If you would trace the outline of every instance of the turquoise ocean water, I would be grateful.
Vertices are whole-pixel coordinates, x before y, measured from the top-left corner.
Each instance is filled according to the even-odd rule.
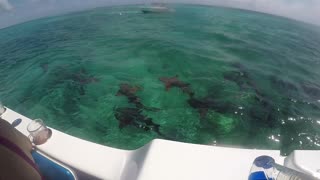
[[[161,14],[142,14],[138,6],[124,6],[103,8],[33,21],[0,30],[0,98],[8,107],[31,118],[41,118],[51,127],[81,138],[117,148],[134,149],[142,146],[155,138],[160,138],[192,143],[250,148],[280,149],[284,155],[295,149],[320,149],[320,28],[292,20],[264,14],[234,9],[188,5],[172,5],[176,12]],[[170,78],[174,85],[166,90],[165,84],[158,78]],[[119,92],[121,83],[128,87]]]

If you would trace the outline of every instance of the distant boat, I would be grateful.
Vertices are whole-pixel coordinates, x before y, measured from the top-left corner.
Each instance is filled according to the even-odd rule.
[[[170,8],[163,4],[157,3],[153,3],[155,4],[152,4],[148,6],[142,8],[141,11],[144,13],[160,13],[173,12],[173,9]]]

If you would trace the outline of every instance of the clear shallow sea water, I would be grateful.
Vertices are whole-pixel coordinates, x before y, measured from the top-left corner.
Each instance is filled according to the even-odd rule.
[[[117,148],[134,149],[142,146],[155,138],[161,138],[192,143],[242,147],[247,148],[280,149],[284,155],[295,149],[320,149],[320,28],[299,22],[265,14],[227,8],[187,5],[173,5],[175,12],[163,14],[142,14],[137,6],[124,6],[103,8],[33,21],[0,30],[0,98],[8,107],[31,118],[41,118],[51,127],[81,138]],[[140,107],[138,114],[128,121],[124,127],[119,127],[120,121],[116,118],[117,108],[136,108],[135,103],[129,102],[127,96],[116,96],[122,82],[136,88],[135,97],[146,107],[158,108],[155,112]],[[190,105],[190,96],[180,88],[172,87],[167,91],[159,78],[164,77],[173,77],[177,75],[180,82],[189,83],[188,89],[194,93],[193,100],[200,100],[202,104]],[[158,125],[160,133],[152,126],[145,121]]]

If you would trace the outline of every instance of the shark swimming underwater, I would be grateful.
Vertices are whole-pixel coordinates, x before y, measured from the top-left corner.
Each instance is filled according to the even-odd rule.
[[[119,128],[121,129],[128,126],[133,126],[137,128],[142,129],[146,131],[153,131],[157,133],[158,135],[163,136],[164,136],[160,131],[160,125],[154,123],[152,119],[142,114],[142,110],[137,108],[132,108],[127,107],[123,108],[118,108],[114,109],[114,113],[115,117],[119,122]]]
[[[184,93],[188,94],[191,98],[194,94],[194,93],[191,88],[189,83],[186,83],[180,80],[179,79],[177,75],[173,77],[160,77],[159,80],[164,83],[165,87],[167,91],[171,88],[174,87],[180,88],[183,92]]]
[[[136,94],[140,89],[143,89],[138,86],[133,86],[129,84],[125,83],[123,83],[119,85],[119,89],[116,95],[117,96],[126,96],[128,100],[128,102],[133,104],[139,109],[144,109],[148,111],[155,111],[159,110],[159,109],[151,107],[147,107],[142,104],[141,100]]]
[[[216,100],[211,97],[197,98],[191,97],[193,98],[188,99],[187,103],[193,108],[197,110],[198,110],[201,119],[205,118],[209,110],[214,110],[212,111],[218,112],[223,114],[228,112],[230,110],[231,106],[231,105],[226,104]]]

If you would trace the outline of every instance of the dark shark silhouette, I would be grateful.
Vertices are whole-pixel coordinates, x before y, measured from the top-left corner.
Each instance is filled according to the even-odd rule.
[[[215,112],[224,113],[228,112],[231,107],[230,106],[230,105],[219,102],[210,97],[201,98],[197,99],[193,97],[187,101],[189,105],[193,108],[198,110],[201,119],[204,118],[209,110],[214,110]]]
[[[239,63],[233,63],[232,65],[236,70],[228,72],[224,74],[224,79],[227,80],[235,82],[238,86],[239,86],[240,90],[252,89],[255,93],[254,97],[255,101],[255,106],[252,107],[254,108],[249,109],[247,113],[251,118],[252,119],[259,120],[259,122],[263,123],[269,126],[269,127],[273,127],[277,124],[276,117],[279,114],[270,98],[268,98],[267,94],[263,93],[250,76],[248,69],[243,65]],[[275,78],[271,79],[272,84],[281,84],[281,86],[295,88],[290,84],[279,80]],[[257,106],[261,107],[259,108],[255,107]]]
[[[308,82],[304,82],[300,84],[304,92],[312,99],[318,99],[316,100],[320,99],[320,85],[314,83]]]
[[[47,63],[41,63],[40,66],[44,73],[46,73],[47,72],[49,68],[49,64]]]
[[[194,93],[191,88],[189,83],[187,83],[183,82],[178,79],[178,75],[177,75],[173,77],[160,77],[159,80],[164,83],[165,87],[167,91],[172,87],[176,87],[181,89],[183,92],[187,94],[191,97],[195,94]]]
[[[72,80],[82,85],[86,85],[92,83],[98,82],[100,81],[96,78],[87,74],[86,70],[82,69],[79,72],[75,73],[72,74],[71,77]]]
[[[117,96],[126,96],[128,100],[128,102],[133,104],[137,107],[135,108],[143,109],[151,111],[156,111],[160,109],[149,107],[147,107],[142,104],[141,100],[136,94],[141,88],[137,86],[132,86],[126,83],[123,83],[119,85],[119,89],[116,95]]]
[[[70,78],[78,87],[80,95],[84,95],[86,94],[85,90],[85,86],[89,84],[99,82],[99,80],[93,76],[88,75],[86,71],[83,69],[82,68],[79,72],[73,73],[70,76]]]
[[[248,70],[245,66],[240,63],[233,63],[231,66],[235,68],[237,70],[227,72],[223,75],[225,80],[232,81],[236,83],[239,87],[241,91],[252,88],[251,89],[256,93],[256,97],[255,98],[260,101],[268,101],[265,94],[261,92],[261,91],[258,87],[254,81],[250,76]]]
[[[157,133],[158,135],[163,136],[159,129],[160,129],[160,125],[157,124],[152,121],[152,119],[147,117],[142,114],[142,110],[137,108],[131,108],[125,107],[127,108],[118,108],[114,109],[114,113],[115,117],[119,122],[119,128],[121,129],[127,126],[133,126],[137,128],[142,129],[146,131],[153,131]]]
[[[119,85],[120,89],[118,91],[116,95],[118,96],[122,95],[127,96],[135,95],[137,91],[138,93],[138,91],[142,89],[138,86],[132,86],[126,83],[123,83]]]
[[[242,90],[246,89],[244,88],[250,88],[248,87],[254,86],[251,79],[250,80],[249,74],[246,67],[239,63],[233,63],[231,66],[235,68],[237,70],[227,72],[223,75],[225,80],[232,81],[236,83],[240,88]]]

